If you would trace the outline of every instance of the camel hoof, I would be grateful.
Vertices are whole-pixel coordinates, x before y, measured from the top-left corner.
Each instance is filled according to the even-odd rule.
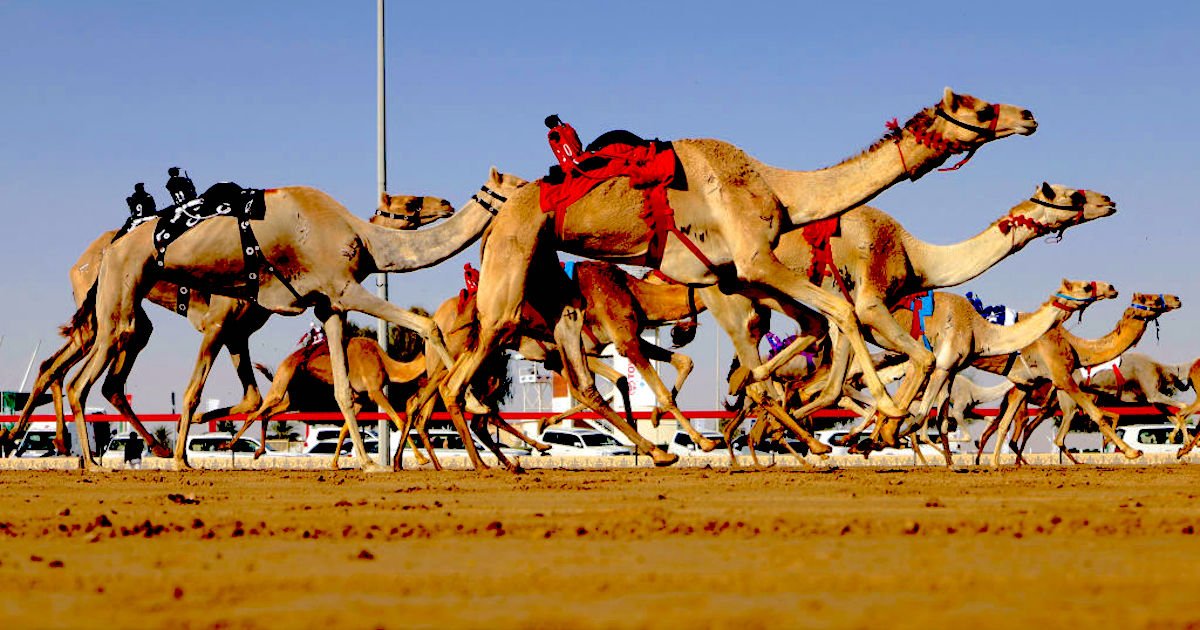
[[[1186,447],[1182,447],[1177,451],[1176,458],[1180,459],[1187,455],[1190,451],[1190,449]]]
[[[678,456],[673,454],[667,453],[658,449],[656,449],[650,454],[654,461],[655,466],[659,467],[663,467],[672,465],[678,461]]]
[[[183,460],[177,458],[173,460],[175,471],[188,471],[193,470],[193,467]]]
[[[717,446],[717,442],[703,436],[700,436],[700,439],[696,441],[696,445],[704,452],[710,452],[714,450]]]
[[[373,462],[369,462],[361,468],[362,472],[375,474],[376,473],[384,473],[391,472],[391,466],[382,466]]]
[[[819,441],[814,440],[813,442],[808,443],[809,453],[815,455],[823,455],[825,456],[832,451],[832,447]]]
[[[1127,451],[1125,453],[1126,458],[1132,460],[1137,459],[1143,457],[1144,453],[1141,449],[1137,450],[1134,450],[1134,455],[1130,455]]]

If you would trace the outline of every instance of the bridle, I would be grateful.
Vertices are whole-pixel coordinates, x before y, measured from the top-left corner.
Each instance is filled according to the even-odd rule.
[[[1036,237],[1057,232],[1052,242],[1060,242],[1064,233],[1067,228],[1082,222],[1084,218],[1084,211],[1081,205],[1069,205],[1057,204],[1034,197],[1030,197],[1028,201],[1041,206],[1061,210],[1075,212],[1075,217],[1065,222],[1056,230],[1045,224],[1023,215],[1016,215],[1010,214],[1002,218],[997,224],[997,228],[1004,234],[1009,234],[1016,226],[1025,227],[1031,230]],[[1078,192],[1086,193],[1085,189]]]
[[[1153,321],[1155,325],[1156,341],[1160,341],[1160,326],[1158,316],[1162,314],[1168,308],[1163,294],[1158,294],[1156,303],[1152,306],[1143,305],[1132,301],[1129,308],[1133,310],[1132,316],[1136,319],[1144,321]],[[1142,311],[1146,313],[1139,317],[1138,311]]]
[[[928,128],[924,129],[909,129],[917,143],[946,154],[951,155],[967,152],[961,161],[952,166],[936,169],[940,172],[954,171],[959,169],[969,161],[982,144],[947,139],[940,133]],[[1001,104],[992,104],[991,109],[993,114],[989,127],[983,127],[964,122],[949,115],[940,106],[935,109],[935,116],[959,127],[973,132],[979,136],[988,140],[994,139],[1000,116]],[[907,165],[900,143],[903,134],[897,134],[895,141],[903,169],[911,181],[915,181],[916,177]],[[889,130],[898,131],[905,129],[899,126],[897,119],[893,119],[885,125]]]
[[[479,189],[488,199],[481,198],[478,193],[471,196],[471,200],[477,203],[494,216],[497,215],[502,205],[506,202],[508,198],[492,190],[484,185]]]
[[[1086,286],[1089,295],[1082,297],[1076,297],[1057,292],[1052,297],[1051,302],[1054,306],[1069,313],[1082,309],[1094,302],[1098,299],[1097,287],[1095,282],[1089,282]],[[1057,300],[1066,300],[1068,303],[1063,303]],[[1082,311],[1080,311],[1080,320],[1082,316]]]
[[[403,221],[406,225],[401,229],[413,229],[420,226],[420,208],[424,205],[425,197],[415,197],[406,202],[406,208],[409,212],[404,214],[394,213],[384,210],[378,208],[375,212],[376,216],[380,216],[389,219]]]

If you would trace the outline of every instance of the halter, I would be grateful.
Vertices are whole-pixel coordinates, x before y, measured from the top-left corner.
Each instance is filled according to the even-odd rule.
[[[954,166],[936,169],[941,172],[958,170],[972,158],[979,145],[955,140],[948,140],[940,133],[927,128],[925,129],[909,129],[917,143],[943,153],[952,154],[967,152],[966,156]],[[993,117],[989,127],[981,127],[958,120],[949,115],[941,107],[935,108],[935,116],[989,139],[994,138],[999,118],[1000,104],[992,104]],[[897,134],[895,141],[903,169],[911,181],[916,181],[913,173],[908,167],[900,145],[901,134]],[[908,128],[901,128],[897,119],[893,119],[885,125],[890,131],[901,131]]]
[[[1130,308],[1136,311],[1146,311],[1150,314],[1140,318],[1135,312],[1134,317],[1143,321],[1153,321],[1155,325],[1156,341],[1160,341],[1160,325],[1157,318],[1167,307],[1163,293],[1158,295],[1158,301],[1153,307],[1140,304],[1134,302],[1130,304]]]
[[[471,200],[477,203],[495,217],[498,213],[501,206],[508,201],[506,197],[492,190],[485,185],[479,190],[491,199],[489,200],[481,199],[478,194],[472,195]],[[494,203],[497,205],[492,205]]]
[[[1057,292],[1052,297],[1051,302],[1054,306],[1069,313],[1079,310],[1081,321],[1082,315],[1082,309],[1098,299],[1096,284],[1091,282],[1087,285],[1090,295],[1083,297],[1076,297]],[[1059,303],[1055,298],[1077,303],[1075,305]]]

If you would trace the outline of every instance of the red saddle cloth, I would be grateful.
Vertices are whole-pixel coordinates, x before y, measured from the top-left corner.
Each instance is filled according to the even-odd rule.
[[[809,279],[816,284],[820,284],[824,276],[832,276],[835,280],[843,295],[848,301],[853,302],[851,295],[833,259],[830,240],[833,236],[838,235],[840,227],[840,214],[803,225],[801,229],[803,237],[810,247],[812,254],[809,271]]]
[[[669,145],[659,149],[654,142],[639,146],[617,143],[580,155],[579,163],[593,156],[608,159],[607,163],[594,169],[570,173],[562,183],[553,184],[539,179],[541,209],[555,215],[555,233],[562,238],[566,209],[602,182],[617,177],[630,177],[630,186],[643,191],[643,209],[640,215],[651,231],[651,240],[648,258],[654,261],[660,260],[667,230],[675,230],[673,211],[668,203],[667,188],[675,176],[675,153]]]

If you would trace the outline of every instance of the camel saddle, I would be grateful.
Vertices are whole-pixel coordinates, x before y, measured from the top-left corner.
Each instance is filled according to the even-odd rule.
[[[907,297],[900,301],[898,308],[911,311],[912,315],[912,321],[910,333],[914,339],[920,339],[928,350],[932,350],[932,346],[927,336],[925,322],[926,318],[934,313],[934,295],[927,290]]]
[[[1014,310],[1003,305],[995,305],[985,306],[980,298],[972,292],[967,292],[965,296],[979,314],[986,320],[993,324],[1003,326],[1009,326],[1015,323],[1017,319],[1017,314]]]
[[[244,257],[247,299],[253,300],[254,288],[258,283],[258,269],[261,256],[261,250],[251,228],[251,220],[262,220],[265,215],[264,189],[246,189],[233,182],[220,182],[212,186],[197,198],[165,208],[158,213],[158,222],[154,235],[157,267],[165,267],[165,254],[170,245],[191,228],[208,219],[225,216],[236,219]],[[268,271],[279,277],[273,266],[263,260]],[[280,278],[291,291],[299,297],[295,290],[284,279]],[[176,310],[186,316],[186,306],[181,310]],[[181,291],[181,301],[186,292]]]
[[[662,255],[667,232],[673,232],[703,262],[711,268],[711,263],[690,240],[678,230],[667,196],[667,189],[687,190],[686,176],[670,142],[645,140],[628,131],[616,130],[603,134],[585,148],[578,160],[578,167],[567,174],[558,166],[552,167],[548,175],[539,180],[540,204],[543,212],[554,214],[555,232],[561,239],[567,208],[601,183],[616,177],[629,177],[631,186],[643,192],[643,210],[640,214],[651,234],[646,266],[657,267]]]

